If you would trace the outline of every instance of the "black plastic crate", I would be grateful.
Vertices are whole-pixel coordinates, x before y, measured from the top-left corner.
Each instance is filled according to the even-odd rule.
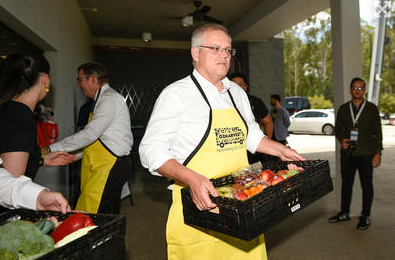
[[[305,169],[303,171],[297,174],[276,185],[276,189],[280,194],[282,206],[280,207],[284,210],[284,215],[288,216],[300,209],[301,209],[307,206],[333,190],[333,186],[330,174],[330,170],[328,161],[320,160],[303,161],[291,162]],[[285,169],[288,163],[280,161],[278,162],[272,162],[268,164],[263,164],[263,169],[269,168],[274,171]]]
[[[212,198],[214,203],[218,204],[219,214],[207,211],[199,211],[194,204],[190,195],[189,189],[185,188],[181,190],[182,196],[184,219],[186,224],[199,226],[223,233],[246,240],[251,240],[263,233],[270,228],[321,197],[333,190],[332,181],[330,175],[329,165],[327,161],[319,160],[314,161],[296,162],[292,162],[303,168],[303,171],[281,182],[274,186],[270,186],[254,196],[244,201],[222,197]],[[269,169],[276,172],[280,170],[285,170],[290,162],[274,161],[264,163],[262,169]],[[211,180],[214,186],[218,187],[234,183],[234,178],[230,175],[224,177]]]
[[[64,259],[68,260],[75,259],[99,259],[104,260],[109,259],[113,260],[120,259],[125,259],[125,239],[126,219],[124,216],[103,214],[92,214],[84,213],[90,216],[92,220],[98,227],[89,231],[87,234],[69,243],[42,256],[38,259],[42,260],[55,259]],[[16,210],[9,211],[0,215],[0,225],[2,225],[9,219],[18,216],[23,220],[35,221],[52,216],[56,216],[61,221],[74,213],[69,213],[64,215],[58,212],[48,211],[36,211],[25,209],[18,209]]]

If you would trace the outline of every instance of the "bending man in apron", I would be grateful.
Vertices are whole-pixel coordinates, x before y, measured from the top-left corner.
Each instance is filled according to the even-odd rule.
[[[81,166],[81,193],[77,203],[76,209],[93,213],[109,213],[118,214],[120,210],[122,188],[132,173],[132,161],[129,155],[133,144],[133,138],[131,130],[130,117],[128,108],[122,96],[108,85],[108,76],[105,68],[101,63],[92,62],[81,65],[78,69],[77,86],[80,87],[84,95],[94,100],[90,114],[88,123],[84,129],[66,138],[61,141],[51,145],[43,150],[49,149],[51,151],[65,151],[72,152],[83,148],[83,156]]]
[[[226,78],[234,50],[231,46],[231,40],[225,27],[217,24],[207,24],[195,30],[192,36],[191,52],[195,69],[191,75],[172,84],[165,88],[157,100],[139,149],[142,164],[152,172],[156,172],[174,181],[171,206],[167,223],[168,259],[255,259],[266,259],[266,251],[263,235],[249,242],[238,239],[209,230],[193,228],[184,224],[180,189],[187,186],[191,188],[193,200],[199,210],[208,210],[217,206],[210,200],[209,195],[219,196],[209,179],[223,176],[238,168],[248,165],[247,149],[252,152],[263,152],[280,157],[283,160],[305,160],[293,150],[265,137],[254,119],[246,93],[236,84]]]

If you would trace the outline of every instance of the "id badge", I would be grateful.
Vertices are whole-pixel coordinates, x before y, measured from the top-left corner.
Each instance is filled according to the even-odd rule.
[[[358,131],[356,130],[352,130],[350,133],[350,140],[353,141],[357,141],[358,139]]]

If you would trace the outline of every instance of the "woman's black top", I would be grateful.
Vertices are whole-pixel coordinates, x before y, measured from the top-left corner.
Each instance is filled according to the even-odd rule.
[[[36,176],[39,166],[43,164],[43,159],[40,148],[37,142],[37,128],[33,112],[31,111],[29,107],[22,103],[13,101],[9,101],[1,106],[0,111],[0,153],[23,151],[29,153],[28,163],[24,174],[32,179]]]

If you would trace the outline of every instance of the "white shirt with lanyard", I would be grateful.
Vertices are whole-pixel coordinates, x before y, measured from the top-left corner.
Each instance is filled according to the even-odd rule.
[[[365,99],[361,106],[356,116],[354,116],[354,112],[352,108],[351,100],[349,104],[351,118],[353,123],[353,130],[351,130],[350,135],[350,140],[353,141],[357,141],[358,139],[358,130],[355,126],[355,125],[359,118],[363,110],[366,103],[366,101]]]

